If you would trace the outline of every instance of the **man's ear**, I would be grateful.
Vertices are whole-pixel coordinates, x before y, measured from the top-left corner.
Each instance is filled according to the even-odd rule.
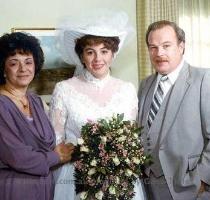
[[[179,45],[180,53],[183,54],[184,54],[185,48],[185,43],[183,42],[182,41]]]

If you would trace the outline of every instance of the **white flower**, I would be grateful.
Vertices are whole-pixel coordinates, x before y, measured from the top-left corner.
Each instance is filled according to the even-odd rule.
[[[140,163],[140,159],[139,159],[135,157],[133,157],[132,160],[135,164],[139,164]]]
[[[81,146],[80,149],[81,152],[89,152],[89,151],[88,147],[84,146]]]
[[[107,137],[106,136],[102,136],[101,139],[102,143],[105,144],[107,140]]]
[[[82,200],[87,198],[87,192],[81,192],[80,195],[80,197]]]
[[[77,141],[79,145],[82,145],[84,142],[85,141],[81,138],[78,138]]]
[[[132,134],[134,135],[134,138],[138,138],[138,134],[136,133]]]
[[[117,156],[116,155],[113,159],[114,164],[117,166],[121,163],[120,162]]]
[[[119,140],[117,141],[122,142],[126,140],[126,136],[122,136],[117,139]]]
[[[88,172],[89,177],[90,176],[93,175],[96,171],[96,169],[95,168],[91,168]]]
[[[126,158],[125,161],[127,164],[130,164],[130,162],[129,158]]]
[[[132,142],[132,146],[135,147],[136,145],[136,143],[134,142]]]
[[[121,129],[117,132],[120,134],[124,133],[123,132],[123,129]]]
[[[126,169],[125,173],[126,171],[126,176],[130,177],[133,173],[130,169]]]
[[[97,165],[97,161],[94,159],[93,159],[90,164],[92,166],[96,166]]]
[[[116,190],[114,186],[110,186],[109,189],[109,193],[112,194],[116,194]]]
[[[102,200],[104,193],[101,191],[97,192],[95,195],[96,199],[101,200]]]
[[[118,176],[117,176],[115,180],[116,184],[119,184],[120,182],[120,180]]]

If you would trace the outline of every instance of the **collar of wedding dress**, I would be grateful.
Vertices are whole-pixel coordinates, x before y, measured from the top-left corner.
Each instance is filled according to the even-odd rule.
[[[88,70],[84,69],[83,74],[84,79],[88,82],[96,86],[96,87],[103,88],[106,83],[107,83],[110,78],[111,78],[110,73],[107,74],[103,79],[99,79],[93,76]]]

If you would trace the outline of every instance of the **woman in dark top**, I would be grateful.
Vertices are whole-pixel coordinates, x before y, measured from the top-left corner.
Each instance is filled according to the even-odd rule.
[[[0,199],[5,200],[49,200],[53,199],[54,182],[52,177],[51,168],[56,165],[68,162],[71,158],[71,154],[73,150],[73,145],[61,143],[55,147],[55,136],[54,131],[44,111],[42,102],[38,96],[27,91],[28,86],[35,76],[41,69],[44,62],[44,56],[38,40],[34,36],[28,35],[24,33],[16,32],[17,33],[5,34],[0,38]]]

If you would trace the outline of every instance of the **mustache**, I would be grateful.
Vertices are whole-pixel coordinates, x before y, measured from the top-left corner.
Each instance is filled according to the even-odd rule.
[[[168,59],[166,58],[156,58],[155,61],[158,62],[168,62]]]

